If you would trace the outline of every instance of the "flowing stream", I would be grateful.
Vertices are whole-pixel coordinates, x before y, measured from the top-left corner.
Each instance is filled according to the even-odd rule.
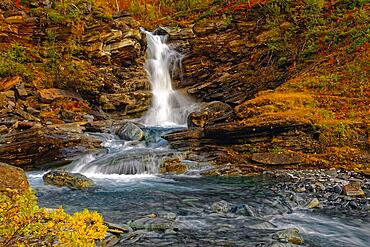
[[[185,158],[184,153],[171,149],[161,135],[183,127],[186,122],[185,112],[192,102],[172,89],[171,73],[180,62],[181,56],[165,44],[165,37],[154,35],[145,31],[148,41],[148,50],[146,66],[152,85],[154,97],[153,106],[144,119],[145,140],[138,142],[125,141],[112,134],[94,134],[103,141],[102,151],[87,155],[75,161],[64,169],[84,174],[95,181],[96,186],[85,190],[77,190],[43,185],[42,179],[43,171],[28,173],[30,183],[36,192],[41,206],[52,208],[63,206],[68,212],[80,211],[84,208],[97,211],[103,215],[105,220],[117,224],[125,224],[154,213],[167,219],[171,217],[172,230],[160,231],[136,231],[136,237],[120,242],[117,246],[293,246],[286,243],[277,243],[274,234],[282,229],[294,227],[299,229],[304,239],[304,246],[370,246],[370,231],[369,216],[356,217],[335,211],[331,213],[306,209],[290,197],[289,193],[274,189],[280,181],[261,177],[203,177],[198,174],[209,166],[188,160],[189,171],[184,175],[179,176],[169,175],[159,175],[159,167],[165,158]]]

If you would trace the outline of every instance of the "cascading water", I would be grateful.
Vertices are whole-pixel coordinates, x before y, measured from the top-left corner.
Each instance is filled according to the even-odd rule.
[[[182,55],[169,47],[166,43],[167,37],[162,35],[155,35],[143,29],[140,30],[145,33],[147,38],[147,56],[145,66],[152,88],[153,96],[153,102],[151,107],[144,119],[145,124],[158,126],[165,125],[185,125],[188,111],[192,103],[189,98],[177,91],[173,90],[171,74],[181,67]]]
[[[140,30],[146,34],[148,46],[145,67],[152,87],[153,97],[153,102],[151,108],[142,120],[147,125],[144,129],[145,135],[145,140],[138,143],[131,143],[126,141],[120,140],[114,135],[103,134],[98,137],[104,142],[105,153],[89,155],[84,158],[77,160],[70,166],[70,171],[88,174],[158,174],[160,166],[166,158],[180,158],[182,153],[166,148],[167,142],[161,138],[161,135],[185,125],[187,116],[192,107],[192,102],[189,98],[173,89],[172,84],[172,74],[179,70],[181,66],[182,55],[169,47],[166,43],[166,36],[155,35],[143,29]]]

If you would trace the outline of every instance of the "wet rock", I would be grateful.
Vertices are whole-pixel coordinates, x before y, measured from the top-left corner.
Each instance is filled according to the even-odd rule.
[[[122,225],[122,226],[114,224],[107,222],[105,222],[105,224],[108,228],[107,232],[108,232],[115,235],[119,235],[125,233],[131,232],[133,231],[132,228],[127,225]]]
[[[178,217],[177,216],[175,213],[166,211],[161,211],[157,213],[158,217],[169,220],[174,220]]]
[[[252,160],[256,162],[268,165],[285,165],[298,164],[302,162],[303,161],[302,157],[295,153],[254,153],[252,156]]]
[[[231,205],[231,204],[226,201],[222,200],[223,201],[216,202],[212,204],[211,208],[213,212],[218,213],[228,213],[230,211]]]
[[[117,134],[121,139],[129,141],[140,141],[144,139],[145,135],[144,131],[134,123],[129,122],[125,124],[117,131]]]
[[[293,244],[300,245],[304,243],[304,241],[300,234],[299,235],[299,230],[296,228],[290,228],[280,231],[276,232],[273,236],[273,238],[278,240],[281,242],[288,242]]]
[[[78,173],[71,173],[64,171],[53,171],[46,173],[43,177],[44,183],[47,185],[52,185],[60,187],[69,187],[79,189],[85,189],[94,186],[95,183],[90,179],[83,175]]]
[[[361,181],[355,180],[350,180],[349,183],[343,186],[343,191],[344,195],[354,197],[360,197],[365,196],[365,194],[361,187]]]
[[[182,174],[186,172],[187,170],[187,165],[183,163],[178,159],[177,158],[175,159],[168,159],[164,161],[160,168],[160,173],[165,173],[178,174]]]
[[[227,119],[231,119],[234,115],[233,108],[227,104],[222,102],[216,101],[208,103],[206,103],[202,104],[195,112],[190,113],[187,120],[188,124],[188,127],[200,127],[202,128],[207,125],[211,125],[216,123],[221,122],[227,121]]]
[[[320,201],[316,198],[312,199],[307,205],[306,208],[310,209],[318,207],[320,205]]]
[[[231,207],[230,212],[238,215],[249,216],[255,216],[255,213],[254,213],[252,208],[249,206],[245,204],[242,204],[238,205]]]
[[[23,169],[12,166],[9,165],[4,163],[0,163],[0,192],[6,189],[12,189],[20,191],[25,191],[29,188],[29,184],[25,173]]]
[[[129,226],[133,228],[134,230],[138,230],[157,231],[163,232],[169,229],[174,229],[174,225],[173,221],[161,218],[143,218],[139,219],[129,223]]]
[[[343,186],[337,185],[336,185],[333,190],[334,190],[335,193],[340,194],[341,194],[343,190],[342,187]]]

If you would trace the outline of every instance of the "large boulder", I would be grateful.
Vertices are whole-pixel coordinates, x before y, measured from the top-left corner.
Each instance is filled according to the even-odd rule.
[[[233,109],[232,107],[225,103],[217,101],[213,101],[215,102],[206,103],[202,104],[197,110],[189,114],[188,119],[188,127],[199,127],[203,128],[205,126],[214,124],[218,122],[223,122],[229,120],[227,119],[231,119],[234,114]]]
[[[6,189],[14,189],[20,191],[25,191],[29,188],[29,184],[26,176],[24,171],[20,168],[15,167],[4,163],[0,163],[0,191],[2,191]]]
[[[52,185],[60,187],[68,187],[72,188],[83,189],[88,188],[94,186],[94,182],[90,179],[83,175],[78,173],[71,173],[64,171],[53,171],[46,173],[43,177],[44,183],[47,185]]]
[[[129,122],[125,124],[118,130],[117,134],[121,139],[129,141],[138,141],[143,140],[145,135],[144,131],[135,124],[130,122]]]

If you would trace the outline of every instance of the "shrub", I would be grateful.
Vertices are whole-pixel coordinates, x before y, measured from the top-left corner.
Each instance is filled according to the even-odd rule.
[[[72,216],[68,214],[62,209],[52,209],[39,208],[37,205],[37,200],[31,189],[21,195],[16,191],[9,189],[0,193],[0,246],[82,246],[95,246],[95,241],[103,239],[107,229],[101,216],[97,213],[86,210],[76,213]]]

